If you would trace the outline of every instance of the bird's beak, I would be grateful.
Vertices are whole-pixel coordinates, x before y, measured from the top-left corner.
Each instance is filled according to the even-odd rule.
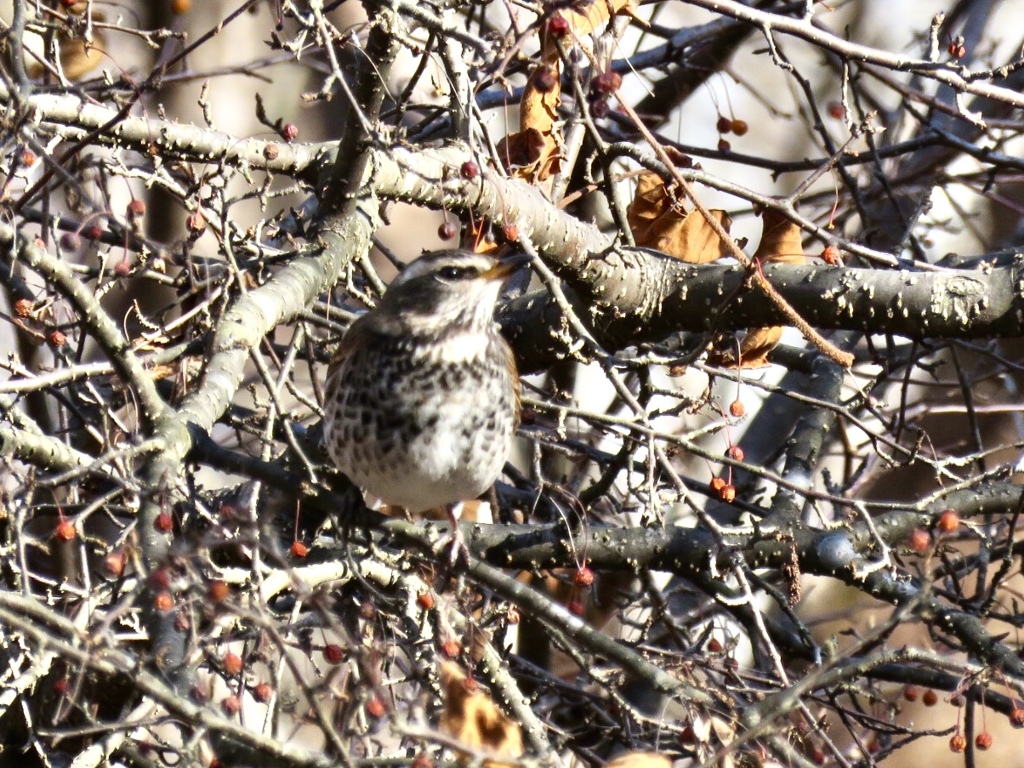
[[[524,253],[517,253],[509,256],[496,263],[492,268],[481,274],[481,278],[488,281],[503,280],[510,276],[520,268],[530,262],[530,257]]]

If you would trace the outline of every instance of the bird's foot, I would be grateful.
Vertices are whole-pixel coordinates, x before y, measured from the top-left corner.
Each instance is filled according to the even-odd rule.
[[[449,567],[453,568],[461,560],[467,564],[470,559],[470,554],[462,535],[459,525],[463,504],[459,502],[446,507],[446,512],[451,528],[450,534],[444,537],[436,551],[440,554],[447,547],[447,556]]]

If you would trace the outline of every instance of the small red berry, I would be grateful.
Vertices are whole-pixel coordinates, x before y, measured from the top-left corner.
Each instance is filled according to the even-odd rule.
[[[733,400],[729,406],[729,411],[732,416],[738,418],[745,415],[745,407],[743,402],[739,400]]]
[[[97,240],[103,237],[103,230],[97,225],[94,224],[87,227],[83,230],[83,234],[87,239]]]
[[[136,198],[131,200],[127,207],[126,213],[130,217],[134,218],[143,215],[146,210],[146,204],[144,200]]]
[[[846,110],[842,103],[834,101],[829,103],[828,108],[828,113],[832,118],[841,119],[845,117]]]
[[[165,511],[158,514],[158,515],[154,522],[154,527],[158,530],[165,533],[173,531],[174,523],[172,515],[168,512]]]
[[[720,493],[722,489],[727,484],[724,478],[720,477],[713,477],[709,483],[711,490],[716,493]]]
[[[117,277],[122,278],[129,276],[131,272],[132,268],[131,262],[127,259],[123,259],[115,264],[114,268],[114,272]]]
[[[924,692],[922,699],[923,705],[930,707],[935,705],[938,701],[938,696],[937,692],[933,689],[929,689]]]
[[[966,748],[967,744],[966,738],[961,733],[956,733],[951,738],[949,744],[950,750],[957,753],[964,752]]]
[[[195,211],[186,218],[186,228],[193,234],[197,235],[203,232],[207,225],[205,217],[200,211]]]
[[[433,594],[428,591],[424,591],[417,594],[417,603],[420,608],[424,610],[432,610],[435,605],[435,600]]]
[[[909,702],[915,702],[919,697],[920,691],[917,686],[911,684],[905,687],[903,693],[903,698]]]
[[[564,37],[570,33],[570,25],[567,19],[561,13],[555,13],[548,19],[547,26],[548,33],[555,37],[560,38]]]
[[[161,592],[155,597],[154,604],[157,610],[163,612],[168,612],[173,609],[174,603],[172,595],[168,592]]]
[[[745,457],[745,453],[741,446],[734,445],[729,448],[729,454],[731,458],[737,461],[744,461]]]
[[[841,263],[841,251],[834,245],[829,245],[821,252],[821,257],[824,262],[830,265],[837,265]]]
[[[326,661],[332,664],[340,664],[344,659],[344,652],[340,645],[334,644],[328,644],[323,649],[323,656]]]
[[[280,153],[280,149],[279,145],[273,142],[269,142],[264,146],[263,153],[265,159],[271,161],[276,160]]]
[[[446,220],[438,227],[438,237],[443,240],[450,240],[458,234],[459,230],[459,226],[454,221]]]
[[[65,696],[70,687],[70,681],[66,678],[59,678],[54,682],[53,687],[54,693],[59,696]]]
[[[148,583],[151,588],[155,590],[165,590],[169,589],[171,582],[171,576],[169,571],[165,568],[159,568],[150,573],[148,579]]]
[[[1010,713],[1009,718],[1011,725],[1015,728],[1024,728],[1024,708],[1018,707],[1014,707]]]
[[[273,694],[273,688],[268,682],[261,682],[253,689],[253,695],[256,700],[261,703],[265,703],[269,702]]]
[[[70,541],[76,538],[77,533],[74,524],[65,519],[61,519],[61,520],[56,527],[54,536],[59,540],[64,541]]]
[[[718,150],[721,152],[729,152],[731,149],[731,143],[723,138],[718,141]]]
[[[103,566],[106,573],[112,577],[119,577],[123,574],[126,562],[126,553],[122,548],[106,555],[103,562]]]
[[[20,153],[19,158],[20,164],[26,167],[29,167],[35,164],[37,158],[34,152],[27,148],[23,148]]]
[[[594,582],[595,577],[593,571],[584,565],[577,570],[574,576],[574,584],[579,587],[590,587]]]
[[[234,694],[231,695],[226,697],[222,702],[222,709],[229,715],[235,715],[241,710],[241,702],[238,696]]]
[[[447,640],[441,644],[441,650],[444,656],[451,659],[458,657],[462,649],[460,643],[455,640]]]
[[[585,615],[585,606],[583,602],[579,600],[573,600],[568,603],[567,608],[573,615],[581,617]]]
[[[222,660],[222,664],[226,673],[232,676],[240,674],[243,668],[243,660],[238,654],[229,651],[224,656]]]
[[[33,307],[33,303],[30,299],[24,298],[19,298],[14,304],[14,311],[16,316],[24,318],[31,315]]]
[[[47,341],[53,347],[58,348],[63,346],[66,342],[66,337],[64,333],[59,330],[54,329],[48,334]]]
[[[290,553],[293,557],[300,558],[306,557],[308,553],[308,547],[302,542],[297,540],[292,543],[290,549]]]
[[[721,134],[728,134],[732,129],[732,120],[724,116],[720,116],[716,124],[717,131]]]
[[[554,90],[559,84],[557,72],[553,67],[546,65],[541,65],[534,73],[531,79],[533,85],[540,93],[548,93]]]
[[[410,768],[434,768],[435,764],[429,754],[420,751],[414,758],[411,763]]]
[[[65,232],[60,238],[59,242],[62,249],[68,251],[78,251],[82,245],[82,239],[77,233],[71,232]]]
[[[477,163],[471,160],[467,160],[460,166],[460,174],[464,179],[471,180],[476,178],[480,174],[480,169]]]
[[[227,583],[221,580],[213,580],[208,587],[208,596],[212,602],[217,603],[222,602],[230,596],[230,588]]]
[[[386,708],[383,702],[378,697],[374,696],[366,702],[365,708],[368,715],[373,718],[378,719],[382,717],[386,714]]]
[[[712,653],[719,653],[724,649],[721,642],[717,637],[712,637],[708,642],[707,646],[707,650]]]
[[[919,528],[913,531],[908,539],[908,543],[911,549],[919,554],[923,554],[928,551],[931,545],[931,537],[928,532]]]
[[[590,102],[590,111],[593,118],[600,119],[606,116],[610,110],[608,103],[605,99],[601,98],[602,99],[596,99]]]
[[[993,743],[993,736],[987,731],[982,731],[975,737],[975,745],[979,750],[984,751],[990,749]]]
[[[738,136],[743,136],[749,131],[749,127],[746,121],[736,119],[731,120],[731,126],[732,132]]]
[[[596,93],[602,95],[608,95],[617,91],[622,83],[622,76],[615,71],[607,70],[594,77],[590,88]]]
[[[518,227],[514,224],[508,223],[503,226],[502,231],[503,234],[506,239],[511,242],[517,242],[519,238]]]
[[[282,137],[289,142],[293,141],[298,137],[299,131],[298,127],[296,125],[289,123],[284,126],[281,132]]]
[[[736,498],[736,488],[731,484],[725,484],[718,493],[720,499],[727,503],[731,503]]]
[[[947,509],[942,512],[939,517],[937,526],[939,530],[945,533],[951,533],[956,531],[960,524],[959,517],[955,510]]]

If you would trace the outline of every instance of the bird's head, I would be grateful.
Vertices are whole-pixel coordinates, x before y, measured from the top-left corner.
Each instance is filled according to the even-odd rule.
[[[446,331],[482,331],[491,327],[496,304],[504,282],[517,269],[528,260],[521,255],[499,260],[491,256],[462,250],[447,250],[425,254],[406,267],[391,284],[374,312],[382,324],[399,324],[404,332],[419,333],[440,333]]]

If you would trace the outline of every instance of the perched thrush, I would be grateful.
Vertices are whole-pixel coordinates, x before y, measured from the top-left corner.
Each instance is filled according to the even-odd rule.
[[[399,274],[376,307],[352,323],[330,365],[325,388],[325,440],[336,466],[362,489],[383,502],[416,513],[443,506],[454,523],[462,502],[477,498],[495,482],[507,458],[519,416],[519,381],[514,359],[492,316],[504,281],[523,262],[523,258],[499,259],[460,250],[448,250],[422,255]],[[461,546],[454,524],[452,537]]]

